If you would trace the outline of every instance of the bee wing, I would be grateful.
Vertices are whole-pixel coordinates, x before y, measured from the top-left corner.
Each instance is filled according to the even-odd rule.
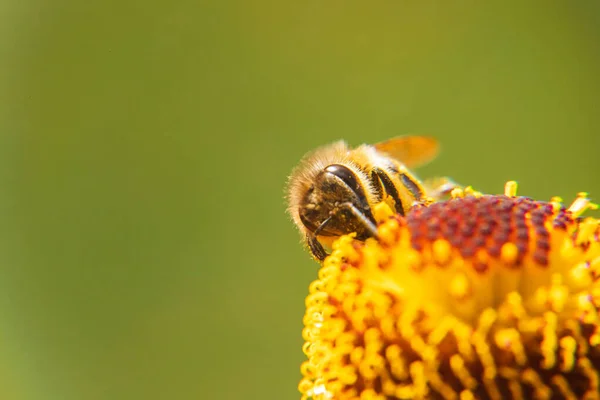
[[[406,136],[401,136],[377,143],[373,145],[378,151],[382,152],[399,161],[411,168],[417,167],[426,164],[435,158],[439,152],[439,143],[435,138],[423,136],[415,136],[410,135]]]

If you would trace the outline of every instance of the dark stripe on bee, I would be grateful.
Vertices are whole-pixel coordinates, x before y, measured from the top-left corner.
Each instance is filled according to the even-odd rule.
[[[423,195],[422,191],[418,184],[412,180],[412,178],[407,175],[403,173],[400,174],[400,179],[401,181],[404,185],[413,195],[416,201],[420,201]]]
[[[378,176],[377,172],[373,170],[370,176],[370,180],[373,186],[373,188],[376,194],[378,199],[381,200],[384,198],[384,189],[383,189],[381,181]]]
[[[381,191],[381,184],[386,193],[392,197],[395,203],[395,211],[401,215],[404,215],[404,208],[401,200],[400,200],[398,192],[387,172],[379,168],[375,168],[373,171],[371,179],[372,179],[375,186],[379,188],[380,192],[380,199],[383,200],[383,194]]]

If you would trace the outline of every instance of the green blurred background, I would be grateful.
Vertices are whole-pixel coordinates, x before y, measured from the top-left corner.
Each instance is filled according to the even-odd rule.
[[[285,213],[284,184],[288,173],[307,150],[343,137],[351,143],[374,142],[407,132],[436,134],[444,146],[440,159],[419,171],[422,176],[446,174],[488,192],[501,192],[505,180],[518,179],[521,194],[545,200],[556,194],[570,200],[583,189],[600,198],[599,166],[600,82],[600,5],[597,1],[559,2],[435,2],[275,1],[201,2],[188,0],[150,1],[3,0],[0,5],[0,398],[9,400],[138,399],[296,399],[302,341],[301,336],[304,295],[318,268],[300,245],[297,233]]]

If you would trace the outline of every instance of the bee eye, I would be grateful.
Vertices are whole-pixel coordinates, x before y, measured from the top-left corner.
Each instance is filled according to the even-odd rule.
[[[355,192],[359,190],[360,186],[356,177],[354,173],[348,168],[342,165],[336,164],[332,164],[325,168],[325,172],[330,173],[334,175],[340,179],[350,188]]]

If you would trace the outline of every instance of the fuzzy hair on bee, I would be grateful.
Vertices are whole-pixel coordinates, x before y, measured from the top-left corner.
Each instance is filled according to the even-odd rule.
[[[342,235],[354,232],[358,241],[377,236],[376,222],[373,216],[372,207],[383,200],[391,199],[397,213],[403,215],[415,205],[426,201],[425,189],[421,182],[408,170],[408,165],[414,166],[427,162],[437,154],[438,145],[436,139],[420,136],[402,136],[372,145],[364,144],[352,149],[343,140],[319,148],[305,155],[290,176],[287,189],[288,211],[301,233],[311,253],[317,260],[322,261],[327,255],[324,245],[330,246],[333,241]]]
[[[356,160],[351,158],[349,146],[345,141],[341,140],[331,144],[320,147],[313,151],[308,153],[303,157],[298,166],[293,169],[288,181],[288,211],[296,224],[300,226],[302,225],[299,212],[299,208],[305,200],[306,193],[314,186],[315,178],[324,171],[326,167],[337,164],[348,166],[356,176],[358,180],[366,189],[368,200],[375,201],[373,184],[369,181],[364,168],[360,167]],[[315,203],[315,207],[320,206]]]

